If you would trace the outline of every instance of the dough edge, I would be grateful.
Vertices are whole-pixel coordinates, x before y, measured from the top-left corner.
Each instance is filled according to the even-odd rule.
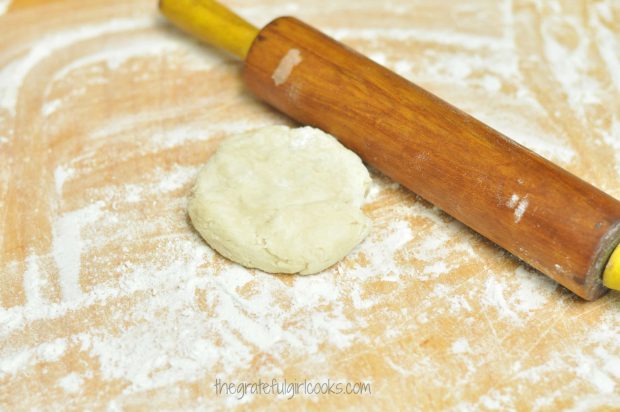
[[[356,154],[347,149],[332,136],[311,127],[293,129],[283,126],[269,126],[229,137],[222,141],[217,150],[199,172],[188,203],[188,213],[194,227],[208,244],[223,256],[246,267],[258,269],[271,273],[310,275],[323,271],[339,261],[352,251],[369,233],[370,221],[360,209],[365,198],[371,181],[368,171]],[[277,245],[279,239],[265,239],[270,230],[259,224],[250,236],[247,232],[241,242],[239,236],[234,234],[236,228],[229,226],[230,222],[218,218],[219,208],[230,207],[213,201],[212,195],[202,184],[212,174],[218,160],[225,155],[227,147],[241,145],[246,138],[251,148],[252,144],[249,140],[261,135],[276,135],[287,133],[289,139],[295,140],[300,133],[311,134],[317,141],[315,147],[310,146],[309,151],[316,150],[335,150],[337,155],[334,159],[340,163],[348,163],[346,172],[357,179],[350,184],[359,187],[358,193],[350,199],[328,199],[323,202],[314,202],[310,205],[305,204],[293,205],[292,208],[305,209],[300,211],[301,215],[306,214],[312,218],[310,226],[301,229],[318,232],[315,237],[316,244],[324,241],[322,253],[319,246],[318,253],[293,253],[287,256],[281,249],[287,245]],[[283,217],[289,206],[287,205],[275,213],[269,220]],[[336,231],[335,239],[320,239],[320,236],[329,236]],[[315,219],[323,219],[323,223],[314,226]],[[286,219],[279,227],[287,225]],[[336,170],[343,165],[335,165]]]

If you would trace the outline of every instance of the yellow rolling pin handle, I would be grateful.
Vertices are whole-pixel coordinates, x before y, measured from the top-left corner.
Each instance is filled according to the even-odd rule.
[[[604,272],[603,277],[603,283],[607,288],[620,291],[620,244],[612,254]]]
[[[232,53],[241,59],[245,58],[259,30],[216,1],[212,0],[160,0],[159,7],[162,13],[176,25],[185,31],[208,43]]]

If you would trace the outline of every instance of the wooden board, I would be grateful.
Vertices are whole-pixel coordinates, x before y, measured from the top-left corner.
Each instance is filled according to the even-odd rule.
[[[366,211],[374,223],[370,236],[342,262],[320,275],[309,277],[275,276],[243,269],[214,254],[190,227],[185,211],[186,197],[196,172],[226,135],[270,124],[293,124],[243,91],[237,61],[183,36],[157,15],[155,1],[3,1],[0,9],[0,87],[0,408],[11,409],[113,409],[258,407],[315,408],[506,410],[609,409],[620,405],[620,293],[612,293],[593,303],[585,303],[419,198],[375,173]],[[259,27],[280,14],[294,14],[418,83],[607,192],[620,198],[620,6],[612,0],[543,2],[474,0],[466,2],[404,1],[261,1],[237,0],[227,4]],[[372,394],[303,396],[217,395],[213,387],[217,380],[236,383],[262,381],[369,382]]]

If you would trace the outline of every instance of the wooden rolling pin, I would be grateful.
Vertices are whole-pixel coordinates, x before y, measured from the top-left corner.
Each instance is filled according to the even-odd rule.
[[[259,97],[299,122],[321,128],[335,136],[366,162],[585,299],[594,300],[610,289],[620,289],[620,202],[432,94],[298,20],[290,17],[277,18],[260,31],[213,0],[160,0],[160,7],[163,13],[178,26],[205,41],[228,51],[244,60],[243,78],[248,88]]]

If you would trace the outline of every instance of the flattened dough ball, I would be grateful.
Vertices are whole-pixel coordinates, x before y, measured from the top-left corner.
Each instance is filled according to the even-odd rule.
[[[189,201],[188,210],[193,225],[210,246],[226,257],[244,266],[274,273],[288,273],[311,274],[319,272],[337,262],[353,249],[367,234],[370,222],[360,209],[370,184],[369,173],[357,155],[344,147],[333,137],[315,128],[307,127],[293,129],[283,126],[272,126],[226,138],[199,173]]]

